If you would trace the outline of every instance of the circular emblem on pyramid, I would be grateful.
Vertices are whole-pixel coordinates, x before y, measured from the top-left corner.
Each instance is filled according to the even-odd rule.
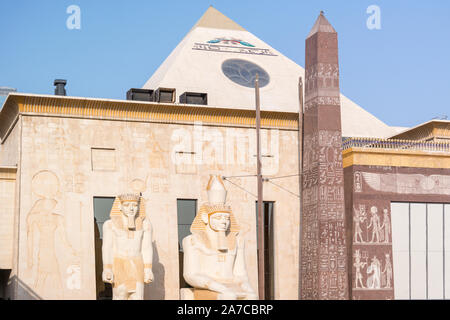
[[[232,81],[240,85],[245,87],[254,88],[256,75],[258,72],[259,78],[259,87],[261,88],[265,86],[270,82],[270,78],[267,72],[259,66],[249,61],[244,60],[240,59],[230,59],[223,62],[222,66],[222,70],[226,77]]]

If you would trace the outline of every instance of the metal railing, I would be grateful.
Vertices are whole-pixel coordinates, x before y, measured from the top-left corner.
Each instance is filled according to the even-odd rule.
[[[343,140],[343,150],[354,148],[384,149],[397,150],[407,150],[422,151],[435,152],[450,153],[450,143],[438,142],[406,140],[389,139],[369,138],[363,138],[351,137]]]

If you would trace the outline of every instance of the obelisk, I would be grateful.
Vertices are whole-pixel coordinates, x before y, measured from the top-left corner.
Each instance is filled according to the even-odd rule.
[[[303,201],[301,236],[301,254],[300,267],[301,280],[300,299],[349,299],[348,284],[346,234],[342,153],[338,51],[338,43],[337,34],[322,11],[306,40],[304,136],[303,183],[302,191]]]

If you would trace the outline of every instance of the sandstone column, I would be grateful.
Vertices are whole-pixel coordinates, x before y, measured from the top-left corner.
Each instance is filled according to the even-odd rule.
[[[339,76],[337,33],[321,11],[321,13],[306,40],[306,53],[304,135],[303,185],[302,190],[303,202],[301,234],[302,242],[300,267],[301,271],[301,299],[349,299],[348,286],[346,233],[344,197],[343,169],[342,160]]]

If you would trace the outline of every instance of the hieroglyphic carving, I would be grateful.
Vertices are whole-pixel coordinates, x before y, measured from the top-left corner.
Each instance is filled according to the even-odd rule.
[[[338,65],[334,64],[324,63],[319,63],[312,65],[305,73],[305,79],[306,81],[310,81],[318,79],[330,79],[335,80],[339,79],[339,69]]]
[[[169,181],[170,181],[168,176],[164,174],[153,174],[149,177],[148,181],[147,186],[148,184],[151,193],[169,193],[170,185]]]
[[[319,105],[329,105],[340,106],[340,98],[338,97],[315,97],[315,98],[308,100],[309,101],[305,103],[305,111],[307,111]]]
[[[347,290],[345,225],[344,218],[344,195],[342,161],[340,149],[340,131],[319,130],[318,134],[305,136],[305,150],[303,192],[303,228],[302,249],[304,260],[300,263],[303,270],[303,299],[345,299]],[[319,279],[318,283],[313,279]]]
[[[362,176],[361,172],[357,171],[354,175],[354,191],[358,193],[362,192]]]

